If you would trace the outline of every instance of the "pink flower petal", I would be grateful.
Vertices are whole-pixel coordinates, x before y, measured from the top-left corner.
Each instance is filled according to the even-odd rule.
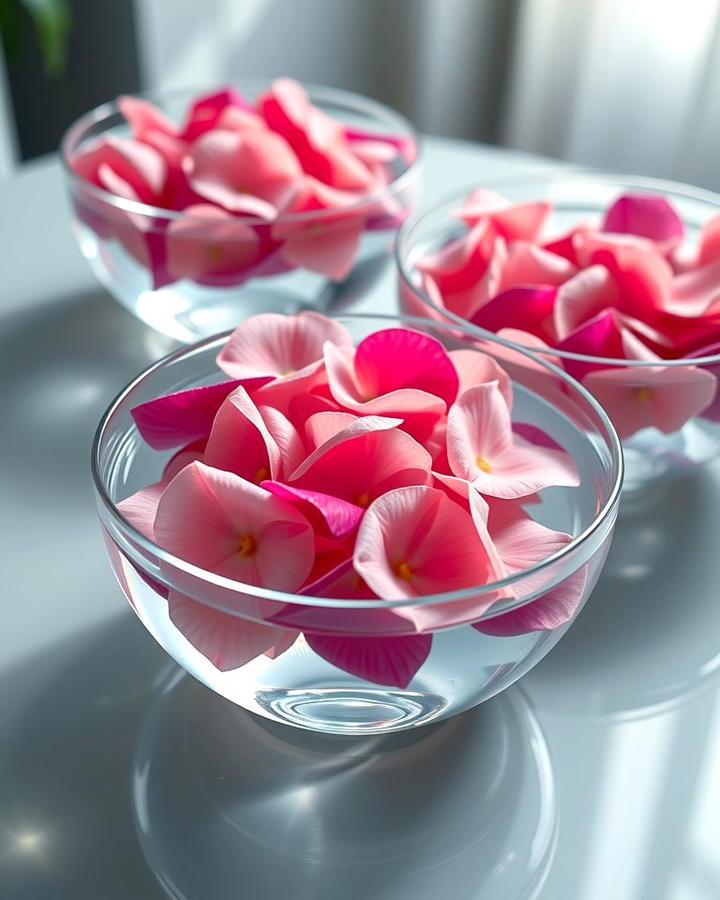
[[[215,417],[204,455],[204,462],[211,467],[234,473],[244,479],[257,484],[270,477],[280,477],[283,462],[280,449],[269,430],[260,412],[244,388],[239,387],[224,400]]]
[[[605,408],[621,438],[627,438],[645,427],[655,427],[667,434],[677,431],[690,419],[706,410],[715,399],[718,381],[715,375],[703,368],[692,366],[659,366],[648,367],[609,368],[589,373],[583,383]]]
[[[509,408],[512,407],[513,394],[511,381],[506,371],[496,361],[493,357],[480,351],[462,349],[450,351],[449,356],[455,368],[459,378],[459,385],[458,396],[468,389],[477,385],[497,381],[501,392]]]
[[[472,324],[490,331],[497,331],[505,327],[522,328],[546,340],[551,340],[553,336],[552,318],[556,295],[556,288],[550,285],[540,284],[509,288],[503,291],[479,309],[471,319]]]
[[[262,481],[261,486],[277,496],[294,504],[305,514],[309,521],[316,523],[330,535],[337,538],[346,537],[354,531],[363,515],[364,511],[361,507],[325,493],[305,490],[275,481]]]
[[[413,388],[440,397],[450,406],[456,398],[459,384],[458,376],[448,353],[439,341],[431,336],[404,328],[392,328],[375,332],[361,341],[357,346],[354,359],[355,376],[361,391],[370,399],[404,388]]]
[[[619,311],[649,324],[653,324],[659,311],[666,307],[671,291],[673,273],[670,265],[660,254],[651,247],[647,249],[629,244],[624,245],[618,241],[614,246],[611,241],[593,238],[589,245],[598,247],[590,252],[590,264],[604,265],[609,271],[618,289],[619,299]]]
[[[294,591],[303,583],[311,569],[314,556],[314,544],[312,530],[306,518],[293,507],[258,486],[231,473],[220,471],[197,462],[183,469],[166,488],[160,500],[154,527],[157,542],[171,553],[192,564],[243,583],[286,591]]]
[[[164,480],[144,488],[117,504],[117,509],[126,520],[148,540],[154,541],[154,524],[160,499],[167,485]]]
[[[377,684],[388,685],[403,689],[407,688],[429,655],[432,643],[432,635],[427,634],[395,637],[350,637],[306,633],[305,638],[312,650],[328,662],[358,678]]]
[[[386,134],[372,131],[353,126],[345,126],[342,131],[346,139],[350,142],[350,146],[355,149],[357,143],[383,143],[392,147],[405,163],[409,165],[414,162],[417,156],[417,147],[413,139],[408,136]]]
[[[720,260],[720,213],[715,215],[703,226],[700,237],[700,243],[698,257],[698,266],[704,266],[716,261]]]
[[[177,136],[177,129],[172,121],[160,110],[149,102],[137,97],[125,95],[119,97],[117,102],[120,111],[132,129],[134,138],[142,140],[144,135],[149,131],[156,132],[171,136]]]
[[[167,483],[186,466],[193,462],[198,461],[202,461],[207,441],[204,437],[187,444],[176,453],[173,456],[164,467],[163,472],[162,481]]]
[[[515,241],[508,244],[508,254],[503,270],[499,290],[504,291],[522,285],[560,285],[577,272],[576,266],[562,257],[526,241]]]
[[[169,618],[187,640],[221,672],[239,668],[265,652],[272,651],[276,646],[283,647],[287,641],[294,642],[298,633],[273,626],[261,624],[238,616],[223,612],[199,602],[177,591],[171,590],[168,597]]]
[[[613,308],[603,311],[584,323],[558,344],[558,349],[592,357],[619,358],[626,358],[626,344],[624,340],[628,332],[620,315]],[[581,360],[565,359],[564,364],[569,374],[580,381],[589,373],[603,364],[595,362],[586,362]]]
[[[373,502],[366,512],[359,529],[354,552],[354,568],[381,598],[395,600],[483,585],[496,579],[497,571],[489,543],[477,530],[483,523],[445,495],[444,491],[424,486],[412,486],[389,491]]]
[[[639,194],[629,193],[618,198],[607,210],[601,231],[623,234],[631,234],[647,238],[653,242],[661,253],[667,254],[683,240],[684,228],[682,221],[669,201],[664,197],[654,194]]]
[[[217,358],[217,365],[231,377],[242,378],[265,376],[290,377],[305,374],[305,369],[323,359],[323,344],[328,341],[340,348],[349,349],[353,344],[352,337],[340,323],[318,313],[307,311],[291,316],[270,313],[257,315],[243,321],[235,330]]]
[[[471,388],[462,395],[448,414],[447,448],[450,467],[454,475],[472,482],[479,492],[492,496],[511,499],[531,494],[551,485],[576,486],[579,482],[577,473],[569,455],[527,444],[513,434],[510,413],[497,384],[493,383]]]
[[[398,421],[368,415],[347,426],[313,452],[289,478],[296,487],[330,494],[364,508],[377,497],[393,488],[408,485],[430,483],[431,458],[427,451],[410,436],[396,427]]]
[[[308,417],[305,423],[305,435],[309,446],[313,451],[333,438],[349,425],[358,420],[357,416],[347,412],[321,411]]]
[[[302,171],[295,155],[282,137],[269,131],[251,130],[240,133],[223,130],[213,130],[204,135],[194,143],[187,161],[187,173],[190,184],[197,193],[233,212],[271,219],[288,204],[302,175]]]
[[[243,273],[259,258],[259,239],[255,229],[239,221],[218,207],[208,204],[196,204],[186,208],[187,218],[170,221],[167,232],[167,268],[175,279],[188,278],[197,280],[211,276]]]
[[[194,141],[202,135],[218,127],[220,118],[228,108],[236,108],[249,112],[253,111],[246,100],[232,87],[227,87],[213,92],[197,97],[190,108],[187,119],[181,134],[182,139],[189,142]]]
[[[330,391],[334,400],[344,408],[363,416],[379,416],[403,419],[402,428],[421,442],[428,438],[447,408],[445,402],[433,394],[414,388],[401,388],[380,396],[371,397],[364,392],[355,374],[354,359],[350,353],[328,343],[325,346],[325,366]]]
[[[618,299],[617,288],[607,268],[600,265],[593,265],[581,270],[557,289],[553,317],[557,340],[561,341],[583,324],[605,310],[616,306]]]
[[[154,449],[172,448],[209,434],[214,418],[223,402],[233,391],[242,386],[250,390],[270,380],[272,375],[224,382],[176,392],[143,403],[130,410],[142,438]]]
[[[481,218],[486,217],[491,221],[499,234],[508,241],[536,241],[552,209],[552,204],[542,201],[519,204],[512,204],[499,195],[485,188],[479,188],[471,192],[460,209],[454,214],[463,220],[469,227],[473,227]]]
[[[353,154],[339,124],[312,105],[303,87],[292,79],[277,79],[268,91],[258,99],[257,105],[268,126],[287,140],[296,153],[306,173],[331,186],[346,190],[366,190],[371,180],[371,174],[367,167]]]

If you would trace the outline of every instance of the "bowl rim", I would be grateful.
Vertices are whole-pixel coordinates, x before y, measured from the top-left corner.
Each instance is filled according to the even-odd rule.
[[[686,198],[714,204],[720,212],[720,194],[704,189],[664,179],[586,168],[558,168],[536,169],[523,175],[505,175],[483,181],[481,186],[493,189],[520,184],[541,184],[550,180],[576,182],[586,181],[613,184],[631,189],[637,188],[681,195]],[[426,306],[484,338],[498,335],[474,324],[448,309],[437,305],[421,285],[416,284],[412,276],[415,270],[408,262],[413,249],[413,232],[443,208],[460,203],[479,184],[474,184],[445,196],[438,202],[412,213],[399,229],[394,248],[394,259],[399,278]],[[603,365],[609,368],[652,369],[710,365],[720,364],[720,353],[703,356],[688,356],[670,359],[638,360],[588,355],[560,349],[550,346],[546,350],[511,340],[510,345],[538,359],[551,358]],[[710,345],[714,347],[720,345],[719,339]]]
[[[544,360],[540,361],[548,370],[561,377],[590,407],[605,430],[604,438],[610,459],[609,472],[612,479],[612,486],[604,503],[584,530],[559,550],[530,567],[500,580],[474,587],[398,600],[318,597],[307,594],[292,593],[252,586],[211,572],[175,556],[141,534],[120,512],[108,493],[101,472],[100,458],[105,433],[114,414],[138,386],[160,369],[184,357],[224,343],[233,331],[229,330],[175,350],[148,366],[120,391],[105,410],[96,429],[91,450],[91,468],[96,494],[116,527],[124,534],[129,534],[133,542],[156,558],[200,580],[236,593],[289,604],[346,609],[393,609],[408,606],[425,606],[456,601],[492,593],[532,577],[573,553],[616,515],[624,474],[624,460],[620,440],[611,421],[601,406],[587,390],[560,368]],[[453,331],[458,330],[454,323],[439,323],[402,314],[340,313],[332,318],[341,321],[380,322],[379,328],[397,326],[399,319],[403,327],[416,325],[426,328],[429,324]],[[535,598],[511,598],[494,603],[477,621],[492,618],[525,605]],[[513,343],[488,333],[489,339],[513,350],[517,349]]]
[[[372,98],[346,90],[312,83],[300,82],[307,92],[311,101],[342,104],[374,114],[378,117],[395,122],[414,142],[416,154],[409,166],[381,190],[365,195],[355,203],[336,208],[298,213],[282,214],[270,219],[255,215],[234,215],[227,221],[256,226],[322,220],[362,209],[385,198],[398,194],[419,177],[424,161],[424,146],[421,134],[407,118],[392,108]],[[76,185],[87,194],[108,205],[125,211],[155,219],[173,221],[180,220],[217,225],[218,219],[154,206],[138,200],[126,199],[93,184],[77,174],[71,164],[72,156],[88,129],[101,124],[112,116],[120,114],[118,97],[97,106],[83,114],[67,127],[60,140],[59,155],[65,175],[71,185]],[[214,90],[210,84],[191,87],[180,87],[165,91],[145,91],[124,95],[153,102],[184,96],[189,101],[206,90]],[[235,87],[242,92],[253,92],[269,87],[274,79],[250,78],[231,80],[213,88]]]

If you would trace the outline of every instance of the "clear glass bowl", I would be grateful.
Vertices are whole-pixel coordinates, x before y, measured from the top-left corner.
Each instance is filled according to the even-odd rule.
[[[428,331],[450,348],[480,348],[501,363],[514,380],[513,425],[538,430],[570,453],[581,479],[578,487],[552,487],[535,496],[527,512],[541,524],[568,533],[573,538],[559,552],[504,580],[471,589],[399,601],[313,597],[252,587],[202,570],[176,557],[144,538],[119,512],[117,503],[157,479],[173,452],[152,450],[141,438],[130,412],[137,404],[174,391],[222,381],[214,359],[229,335],[216,336],[170,355],[141,374],[114,401],[99,424],[91,457],[99,511],[112,567],[127,598],[147,629],[180,665],[219,694],[246,709],[280,722],[325,732],[359,734],[400,730],[454,715],[497,694],[534,666],[562,636],[589,596],[605,560],[617,512],[622,475],[622,457],[619,440],[603,411],[586,391],[551,364],[535,363],[500,340],[478,340],[462,328],[409,318],[350,315],[338,317],[357,341],[382,328],[402,326]],[[171,588],[205,605],[209,611],[302,632],[289,649],[273,659],[264,654],[237,669],[221,672],[186,639],[170,620],[166,598]],[[431,645],[426,659],[404,689],[360,679],[324,660],[309,645],[319,636],[364,641],[362,652],[374,653],[379,643],[423,636]],[[518,609],[531,610],[534,603],[568,601],[572,613],[564,624],[552,630],[530,631],[513,625]]]
[[[72,226],[82,252],[98,279],[117,300],[145,323],[179,341],[190,342],[232,327],[245,317],[260,312],[293,312],[303,308],[325,309],[334,300],[336,285],[361,272],[365,284],[380,274],[395,233],[414,205],[420,175],[419,136],[407,119],[376,101],[345,91],[318,86],[305,86],[312,104],[361,135],[366,132],[392,137],[400,152],[390,163],[392,179],[385,189],[347,207],[282,215],[271,221],[241,214],[222,220],[155,207],[111,193],[81,178],[70,165],[77,152],[106,136],[128,137],[131,131],[116,101],[97,107],[72,124],[62,140],[61,151],[73,213]],[[328,264],[315,261],[316,249],[329,240],[340,242],[353,268],[331,277],[323,270]],[[175,122],[181,122],[198,90],[146,97]],[[267,89],[269,82],[251,80],[236,84],[239,91],[250,103]],[[306,264],[297,266],[292,260],[300,257]]]
[[[580,380],[604,407],[622,439],[626,466],[624,490],[631,493],[681,475],[717,456],[720,449],[720,395],[707,389],[704,408],[699,409],[695,398],[720,375],[720,345],[710,348],[719,352],[707,355],[651,362],[590,356],[554,349],[544,357],[562,367],[568,374]],[[707,191],[666,181],[590,172],[544,172],[494,181],[485,185],[513,202],[550,201],[554,207],[546,233],[559,236],[582,222],[600,221],[605,210],[620,195],[631,192],[663,196],[673,204],[685,226],[686,243],[695,244],[701,228],[720,208],[720,196]],[[401,309],[408,314],[461,323],[479,336],[489,334],[439,305],[422,287],[416,262],[426,254],[437,250],[466,231],[466,226],[453,215],[467,195],[469,189],[408,220],[395,243]],[[588,367],[602,367],[606,375],[587,377]],[[685,413],[677,408],[686,396],[690,398]],[[538,348],[515,343],[538,357]]]

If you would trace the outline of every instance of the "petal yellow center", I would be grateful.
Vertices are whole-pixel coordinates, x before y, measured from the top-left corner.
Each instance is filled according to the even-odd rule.
[[[476,463],[478,467],[483,471],[487,473],[491,473],[492,469],[491,465],[487,459],[479,455],[476,459]]]
[[[356,498],[356,504],[363,508],[367,508],[370,502],[370,496],[366,493],[360,493]]]
[[[254,482],[259,483],[269,477],[270,473],[268,469],[264,467],[260,467],[256,472],[254,476]]]
[[[639,387],[634,390],[634,396],[637,401],[641,402],[645,402],[649,401],[652,397],[652,389],[646,386],[642,386],[644,387]]]
[[[239,537],[238,546],[238,553],[242,556],[246,557],[254,554],[256,550],[256,542],[254,536],[250,534],[246,534]]]
[[[395,570],[398,576],[402,579],[407,581],[411,581],[413,575],[412,570],[407,562],[403,560],[396,565]]]
[[[211,244],[207,246],[206,254],[209,260],[216,262],[222,259],[224,254],[223,249],[220,245],[216,244]]]

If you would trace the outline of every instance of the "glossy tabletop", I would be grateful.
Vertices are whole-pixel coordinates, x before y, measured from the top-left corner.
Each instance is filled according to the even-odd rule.
[[[140,369],[174,347],[171,341],[146,329],[95,286],[68,232],[58,165],[38,164],[13,183],[0,184],[2,291],[0,318],[0,602],[0,897],[9,900],[158,900],[165,895],[150,870],[137,836],[132,799],[150,783],[178,839],[198,803],[182,792],[183,765],[193,777],[213,771],[217,742],[232,748],[233,770],[218,776],[232,794],[240,884],[227,885],[227,898],[342,900],[520,900],[718,900],[720,889],[720,463],[633,505],[624,504],[605,573],[578,621],[551,654],[513,689],[452,721],[405,735],[356,741],[334,740],[270,725],[227,706],[176,671],[126,606],[105,559],[94,509],[87,458],[94,428],[107,403]],[[466,184],[549,163],[488,148],[428,139],[424,200],[434,200]],[[397,308],[392,267],[360,276],[338,291],[335,307],[389,312]],[[160,869],[151,833],[144,833],[142,809],[137,823],[147,857]],[[197,781],[205,802],[216,783]]]

